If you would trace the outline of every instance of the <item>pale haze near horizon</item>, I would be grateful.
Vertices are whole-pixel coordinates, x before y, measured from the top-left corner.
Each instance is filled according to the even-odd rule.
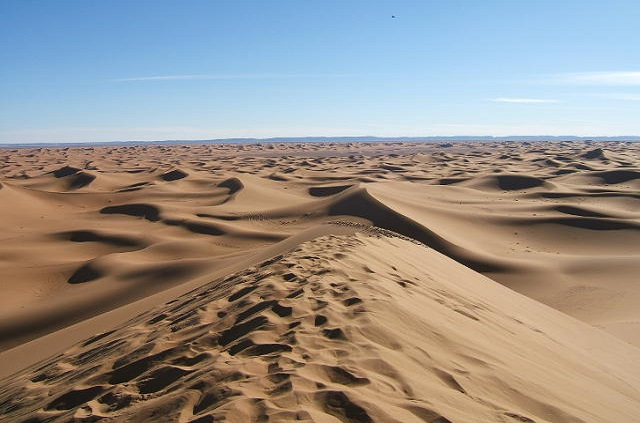
[[[552,135],[605,136],[640,135],[640,37],[636,28],[640,18],[640,3],[633,1],[525,1],[370,2],[360,1],[294,2],[127,1],[95,2],[66,1],[36,2],[0,1],[0,56],[0,143],[186,139],[241,137],[317,136]]]

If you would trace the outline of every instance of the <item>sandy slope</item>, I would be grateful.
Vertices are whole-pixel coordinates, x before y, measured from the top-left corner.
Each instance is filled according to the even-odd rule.
[[[67,418],[116,417],[121,420],[230,421],[322,421],[475,422],[479,421],[528,422],[588,422],[633,421],[640,411],[640,351],[600,331],[517,294],[420,244],[374,232],[350,236],[324,236],[300,245],[293,253],[272,259],[218,281],[214,281],[143,314],[119,328],[99,334],[43,363],[29,368],[2,390],[2,410],[10,418]]]
[[[148,146],[109,148],[0,150],[4,165],[0,171],[0,283],[0,363],[0,375],[21,372],[0,391],[0,410],[11,422],[29,414],[40,419],[103,416],[142,420],[160,412],[180,421],[225,416],[232,421],[261,418],[360,421],[630,421],[639,414],[639,350],[623,341],[640,345],[640,290],[635,282],[640,271],[640,148],[634,143],[555,143],[387,144],[199,146]],[[391,230],[419,243],[385,235],[370,226]],[[253,287],[236,299],[232,295],[244,286]],[[270,264],[259,264],[272,256],[284,256]],[[57,353],[44,364],[30,364]],[[99,331],[109,335],[90,340]],[[529,297],[520,296],[494,281]]]

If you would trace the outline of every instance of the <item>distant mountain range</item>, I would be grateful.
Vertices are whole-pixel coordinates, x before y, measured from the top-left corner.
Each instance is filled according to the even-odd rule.
[[[640,136],[598,136],[590,137],[568,136],[505,136],[501,137],[487,136],[438,136],[416,137],[387,137],[365,136],[325,137],[316,136],[310,137],[284,137],[262,138],[229,138],[198,140],[174,140],[140,141],[133,140],[121,141],[91,142],[58,142],[20,143],[0,144],[0,148],[35,147],[63,147],[96,146],[143,145],[209,144],[262,143],[334,143],[357,142],[460,142],[483,141],[617,141],[636,142],[640,141]]]

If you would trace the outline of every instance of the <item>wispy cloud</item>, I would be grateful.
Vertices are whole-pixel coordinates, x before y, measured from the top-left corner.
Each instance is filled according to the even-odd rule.
[[[639,94],[633,93],[607,93],[603,94],[597,94],[598,97],[606,98],[615,100],[632,101],[640,101],[640,92]]]
[[[545,99],[523,98],[514,98],[500,97],[491,99],[489,100],[493,102],[512,103],[526,103],[530,104],[551,103],[557,103],[560,101],[553,99]]]
[[[570,73],[556,75],[554,79],[556,82],[583,85],[607,85],[630,86],[636,86],[640,85],[640,71],[612,71],[608,72],[592,72]]]
[[[353,74],[288,74],[267,73],[263,74],[203,74],[181,75],[171,75],[147,76],[124,78],[114,79],[113,82],[153,81],[191,80],[223,80],[246,79],[278,79],[301,78],[336,78],[353,77]]]

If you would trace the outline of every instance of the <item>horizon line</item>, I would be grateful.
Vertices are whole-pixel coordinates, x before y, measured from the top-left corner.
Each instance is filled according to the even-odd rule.
[[[459,141],[488,141],[492,140],[515,141],[520,140],[537,142],[544,141],[605,141],[636,142],[640,141],[640,135],[595,135],[591,136],[565,135],[542,135],[507,135],[503,136],[483,135],[405,136],[377,136],[371,135],[349,136],[306,136],[266,137],[262,138],[254,137],[237,137],[202,139],[183,139],[129,140],[93,141],[52,141],[0,142],[0,148],[13,147],[46,146],[79,146],[102,145],[145,144],[166,144],[173,143],[177,144],[212,143],[258,143],[262,142],[273,143],[305,142],[310,143],[335,142],[380,142],[389,141],[393,142],[412,141],[418,142]]]

